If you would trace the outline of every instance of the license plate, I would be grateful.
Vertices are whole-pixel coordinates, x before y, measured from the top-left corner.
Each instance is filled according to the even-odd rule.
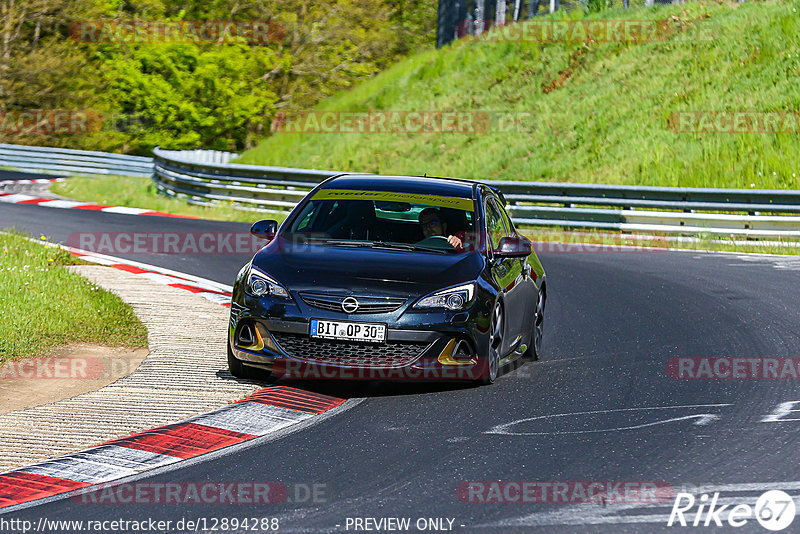
[[[386,325],[373,323],[361,323],[312,319],[310,325],[310,336],[316,338],[333,339],[364,342],[371,342],[375,343],[384,342],[386,337]]]

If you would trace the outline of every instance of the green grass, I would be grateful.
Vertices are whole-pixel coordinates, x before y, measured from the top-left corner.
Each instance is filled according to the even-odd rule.
[[[54,246],[31,243],[24,235],[13,233],[0,233],[0,363],[16,359],[47,355],[54,348],[76,342],[93,343],[107,346],[142,347],[147,346],[147,331],[128,305],[115,295],[100,288],[77,274],[69,272],[64,266],[82,263],[67,252]]]
[[[107,205],[141,208],[178,215],[184,215],[213,220],[247,222],[252,223],[260,219],[283,219],[286,215],[237,209],[229,205],[200,206],[191,204],[183,199],[169,197],[159,194],[154,183],[148,178],[118,176],[84,177],[71,177],[65,181],[52,184],[50,192],[72,199]]]
[[[318,109],[348,111],[387,110],[463,110],[531,113],[530,132],[469,134],[368,134],[278,133],[242,155],[239,162],[332,170],[463,177],[477,179],[557,181],[697,187],[798,188],[800,134],[769,134],[677,133],[670,128],[670,115],[681,111],[800,110],[800,1],[787,2],[692,2],[676,5],[609,10],[586,18],[642,20],[669,19],[674,28],[687,28],[663,42],[645,43],[542,44],[533,42],[470,42],[410,57],[368,81],[322,102]],[[585,17],[577,10],[540,18]]]

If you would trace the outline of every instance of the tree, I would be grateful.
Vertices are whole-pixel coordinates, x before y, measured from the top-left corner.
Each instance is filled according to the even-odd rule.
[[[42,109],[90,110],[105,118],[102,131],[76,136],[55,135],[44,131],[4,141],[145,153],[156,145],[172,148],[215,148],[237,151],[252,146],[266,134],[276,110],[307,110],[326,97],[384,69],[400,57],[435,43],[436,8],[427,0],[254,0],[244,2],[221,0],[0,0],[0,111]],[[196,42],[172,43],[125,42],[115,38],[104,42],[68,39],[70,21],[132,22],[157,21],[267,21],[282,28],[282,39],[256,45],[244,41],[226,42],[201,39]]]
[[[47,0],[0,0],[0,110],[6,119],[17,113],[31,110],[84,109],[93,108],[98,101],[94,90],[100,83],[99,75],[93,66],[90,57],[67,40],[68,21],[91,16],[98,12],[91,1]],[[0,132],[2,142],[70,145],[71,139],[62,135],[54,136],[44,128],[27,128],[17,129],[8,127],[12,121],[6,121]]]
[[[495,24],[499,26],[505,25],[506,19],[506,0],[497,0],[496,9],[495,20]]]

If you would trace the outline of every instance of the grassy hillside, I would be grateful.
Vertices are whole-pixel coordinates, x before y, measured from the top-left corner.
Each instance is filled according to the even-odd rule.
[[[376,110],[464,110],[532,113],[531,131],[514,133],[438,134],[365,134],[278,133],[243,155],[240,162],[351,171],[454,176],[478,179],[531,180],[709,187],[798,188],[800,134],[677,133],[669,127],[672,113],[684,111],[800,111],[800,1],[739,3],[691,2],[682,5],[607,11],[591,18],[638,20],[669,20],[671,35],[660,43],[593,43],[471,42],[411,57],[370,80],[323,102],[318,109],[355,111]],[[562,12],[553,19],[569,16]],[[573,11],[572,18],[584,17]]]

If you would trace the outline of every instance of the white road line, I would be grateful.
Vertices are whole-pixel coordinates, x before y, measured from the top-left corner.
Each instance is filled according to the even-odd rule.
[[[661,406],[587,411],[545,415],[520,419],[508,423],[498,424],[483,433],[488,434],[511,435],[542,435],[569,434],[601,432],[633,429],[687,419],[698,418],[694,425],[705,425],[719,417],[714,414],[697,414],[634,426],[595,430],[573,431],[533,432],[516,432],[508,430],[513,426],[538,420],[586,415],[591,415],[638,411],[643,412],[649,411],[692,408],[725,407],[733,404],[698,404],[696,405]]]
[[[800,270],[800,258],[790,256],[763,257],[751,257],[744,255],[738,255],[737,258],[745,264],[728,264],[731,266],[743,266],[748,267],[754,263],[772,267],[779,270],[791,270],[796,271]]]

